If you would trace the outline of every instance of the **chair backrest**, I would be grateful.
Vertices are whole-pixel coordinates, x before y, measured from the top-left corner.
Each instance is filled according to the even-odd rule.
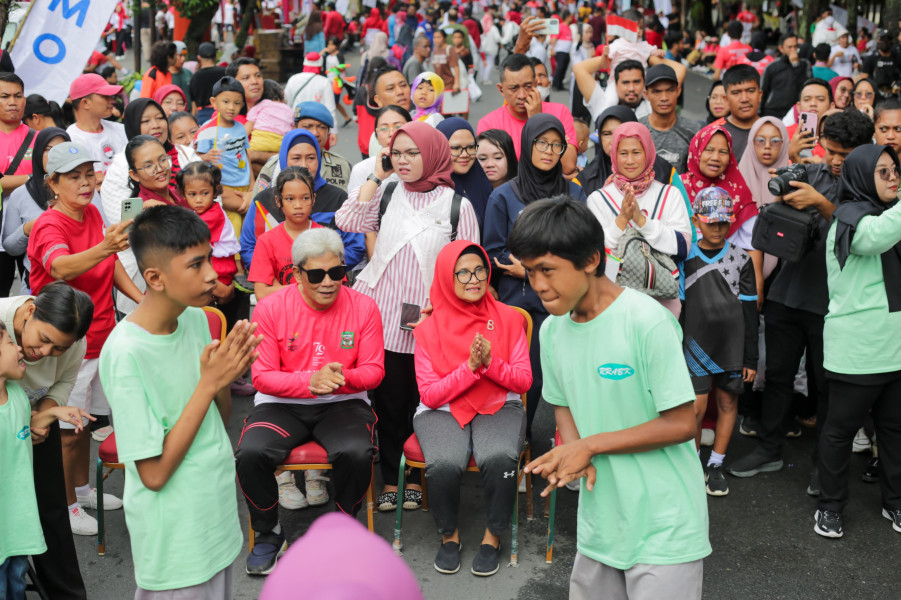
[[[222,342],[224,342],[227,331],[227,326],[224,314],[217,308],[209,306],[205,306],[203,309],[208,320],[211,337],[213,340],[218,339]]]
[[[527,339],[527,344],[530,349],[533,329],[533,322],[529,313],[523,308],[515,306],[509,306],[514,310],[520,313],[524,318],[524,322]],[[524,408],[527,407],[527,393],[525,392],[521,394],[521,398]]]

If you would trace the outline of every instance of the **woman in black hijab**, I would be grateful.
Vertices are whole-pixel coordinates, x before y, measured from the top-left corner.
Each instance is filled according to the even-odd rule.
[[[586,194],[579,185],[564,178],[560,159],[567,146],[563,125],[555,116],[541,113],[530,118],[523,129],[521,140],[521,153],[517,176],[494,190],[489,198],[483,234],[483,245],[499,275],[493,282],[497,290],[499,300],[507,304],[523,308],[530,313],[535,328],[539,328],[548,314],[526,278],[523,266],[517,258],[509,253],[506,246],[507,239],[516,219],[526,205],[538,200],[565,195],[582,202],[586,201]],[[530,355],[534,381],[528,395],[533,400],[527,403],[527,437],[531,439],[531,424],[537,407],[543,381],[540,365],[540,345],[536,335],[532,340]]]
[[[454,182],[456,193],[470,201],[475,211],[480,230],[484,228],[484,217],[489,197],[493,191],[493,187],[476,159],[477,144],[474,130],[469,122],[459,117],[451,117],[439,123],[436,127],[449,141],[453,168],[452,178]]]
[[[623,123],[638,122],[633,110],[621,105],[615,105],[605,110],[599,117],[597,121],[598,127],[597,134],[600,142],[595,146],[596,152],[594,159],[583,169],[578,178],[584,190],[589,194],[602,188],[606,183],[608,178],[612,173],[611,159],[609,155],[614,131]],[[672,165],[658,154],[654,164],[655,179],[659,182],[677,187],[686,196],[681,180]]]
[[[44,181],[46,173],[45,166],[50,148],[60,143],[71,141],[70,137],[65,130],[55,127],[49,127],[40,131],[35,137],[32,155],[32,174],[25,184],[12,192],[8,200],[3,203],[2,245],[5,252],[16,258],[20,265],[20,270],[23,274],[23,293],[28,293],[27,272],[31,270],[26,254],[30,232],[35,220],[50,206],[51,194]]]
[[[823,332],[824,366],[829,383],[828,409],[820,438],[819,463],[820,494],[814,531],[825,537],[842,537],[842,512],[848,500],[848,474],[853,438],[871,411],[879,445],[879,479],[882,490],[882,516],[890,520],[895,531],[901,532],[901,402],[901,277],[901,208],[898,201],[900,161],[891,146],[866,145],[855,148],[843,163],[839,191],[839,201],[828,236],[826,260],[829,304]]]

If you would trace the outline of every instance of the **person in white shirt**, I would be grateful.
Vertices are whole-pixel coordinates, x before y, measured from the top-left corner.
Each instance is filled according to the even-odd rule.
[[[838,43],[832,47],[829,59],[827,65],[838,75],[842,77],[853,77],[855,71],[861,63],[861,58],[858,49],[854,46],[850,44],[850,38],[849,34],[846,30],[838,39]]]
[[[493,83],[491,79],[496,59],[500,51],[502,38],[499,24],[493,24],[481,35],[481,51],[484,53],[485,57],[480,74],[481,83],[487,85]]]
[[[310,52],[305,57],[303,65],[303,72],[291,76],[286,83],[284,90],[286,105],[294,107],[304,101],[311,101],[322,104],[332,113],[333,121],[337,122],[335,98],[331,83],[322,73],[323,61],[321,54],[314,52]],[[331,133],[338,133],[334,129]]]

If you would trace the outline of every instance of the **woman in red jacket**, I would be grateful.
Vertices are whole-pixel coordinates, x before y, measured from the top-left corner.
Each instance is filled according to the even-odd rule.
[[[457,526],[460,494],[460,479],[472,454],[481,472],[487,504],[487,527],[472,566],[474,575],[487,576],[497,573],[500,541],[510,523],[516,493],[519,456],[525,433],[526,418],[520,395],[529,389],[532,379],[528,343],[522,316],[487,293],[491,265],[484,249],[463,239],[447,245],[438,255],[430,296],[433,313],[414,330],[416,375],[421,399],[413,424],[425,457],[427,478],[433,493],[431,506],[437,527],[444,538],[433,566],[441,573],[451,574],[459,570],[461,543]]]

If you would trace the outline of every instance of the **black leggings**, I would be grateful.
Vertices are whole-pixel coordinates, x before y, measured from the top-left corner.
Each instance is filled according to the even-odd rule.
[[[414,355],[385,351],[385,376],[373,395],[373,404],[378,420],[377,425],[380,459],[380,467],[384,485],[396,485],[400,460],[405,442],[413,432],[412,418],[421,400],[415,374]],[[414,469],[406,480],[407,484],[419,484],[421,480],[420,470]]]

